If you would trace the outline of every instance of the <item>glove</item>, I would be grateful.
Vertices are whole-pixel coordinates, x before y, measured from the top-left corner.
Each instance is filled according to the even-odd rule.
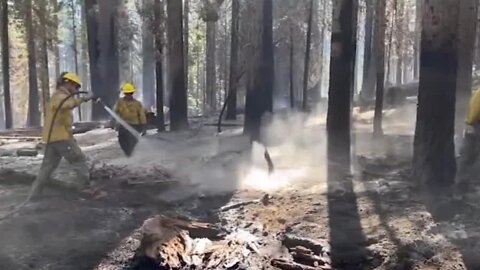
[[[88,95],[88,96],[83,98],[82,100],[85,102],[86,102],[90,101],[97,102],[99,98],[96,96],[92,94]]]

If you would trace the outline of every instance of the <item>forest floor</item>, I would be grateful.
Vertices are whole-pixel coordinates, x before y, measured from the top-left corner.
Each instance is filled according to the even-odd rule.
[[[189,259],[181,258],[184,269],[196,263],[198,269],[480,269],[480,212],[475,202],[480,199],[480,193],[473,188],[468,202],[453,202],[420,192],[410,177],[415,106],[385,112],[385,135],[383,139],[372,139],[371,131],[372,112],[356,113],[354,145],[356,159],[353,175],[334,181],[328,174],[325,152],[324,119],[299,116],[284,116],[274,121],[265,134],[270,142],[269,149],[276,170],[269,176],[261,145],[255,145],[250,151],[248,138],[241,135],[241,130],[231,127],[218,136],[214,128],[193,124],[192,130],[178,133],[150,134],[141,141],[133,158],[125,158],[119,148],[113,130],[101,129],[77,135],[78,142],[92,161],[92,178],[95,186],[88,192],[77,192],[60,184],[48,190],[46,198],[29,203],[19,214],[0,222],[0,269],[90,269],[105,270],[122,269],[139,261],[132,260],[144,239],[146,220],[157,215],[206,222],[224,233],[220,240],[206,234],[190,235],[191,244],[197,252],[189,251]],[[11,154],[18,148],[33,147],[35,142],[18,142],[4,140],[0,148],[0,217],[26,197],[31,182],[38,170],[42,157],[16,157]],[[58,184],[74,180],[65,163],[54,176]],[[222,257],[210,250],[221,245]],[[195,256],[202,259],[193,263]]]

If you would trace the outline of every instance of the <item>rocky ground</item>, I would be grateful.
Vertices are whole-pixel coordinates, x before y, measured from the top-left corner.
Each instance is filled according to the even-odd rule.
[[[370,112],[356,112],[355,155],[354,174],[333,180],[327,168],[325,154],[324,120],[299,116],[288,116],[274,121],[265,134],[270,140],[269,151],[275,165],[275,172],[268,174],[262,147],[256,144],[251,151],[246,151],[249,142],[234,127],[217,136],[212,126],[181,133],[149,134],[138,146],[136,155],[130,159],[124,158],[115,141],[115,134],[110,130],[96,130],[78,135],[77,139],[91,160],[94,186],[84,193],[69,189],[68,183],[75,180],[64,163],[54,177],[56,183],[42,200],[31,202],[19,214],[0,222],[0,261],[1,269],[167,269],[267,269],[480,269],[480,230],[476,200],[480,196],[473,188],[468,202],[454,202],[418,191],[410,174],[410,166],[413,124],[412,107],[386,112],[386,135],[382,140],[373,139],[369,132],[371,121]],[[19,148],[31,148],[36,142],[14,142],[10,140],[0,147],[0,216],[23,200],[43,157],[11,157]]]

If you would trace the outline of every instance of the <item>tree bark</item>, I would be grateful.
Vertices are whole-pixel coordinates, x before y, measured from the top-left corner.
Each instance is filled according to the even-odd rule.
[[[206,57],[206,82],[207,104],[212,113],[216,110],[216,58],[216,21],[206,21],[206,46],[207,50]]]
[[[42,99],[42,106],[44,117],[46,113],[46,105],[50,97],[50,93],[49,88],[50,88],[48,59],[47,32],[47,4],[47,0],[41,0],[39,7],[39,18],[40,22],[39,25],[40,39],[39,44],[40,42],[39,55],[40,53],[39,62],[40,60],[39,70],[41,86]]]
[[[290,59],[289,68],[290,94],[290,108],[293,110],[295,107],[295,91],[294,72],[294,46],[293,31],[291,26],[290,31]]]
[[[397,1],[395,9],[396,9],[395,27],[396,29],[396,47],[397,57],[396,76],[395,84],[400,86],[403,82],[402,80],[403,78],[402,71],[403,61],[403,57],[404,45],[403,47],[404,39],[404,34],[403,30],[404,16],[405,5],[404,1]]]
[[[81,6],[81,65],[81,70],[80,74],[82,81],[82,87],[83,91],[91,91],[90,83],[89,68],[88,40],[87,37],[87,29],[86,8],[85,1],[82,1]],[[83,117],[85,121],[91,121],[91,112],[92,104],[88,103],[82,106],[83,112]]]
[[[366,10],[365,33],[364,63],[363,74],[362,98],[367,99],[372,99],[374,95],[375,87],[375,76],[371,76],[375,73],[374,63],[375,59],[374,50],[376,50],[374,43],[375,43],[376,39],[374,24],[375,18],[375,14],[376,0],[372,0],[370,1],[366,1]]]
[[[163,108],[164,106],[163,68],[163,31],[164,19],[163,12],[163,8],[161,0],[155,0],[154,7],[155,34],[155,64],[156,86],[156,99],[157,117],[156,121],[158,133],[165,131],[165,120]]]
[[[58,0],[51,0],[51,3],[53,7],[53,15],[54,35],[53,33],[54,40],[53,44],[54,60],[54,66],[55,78],[58,78],[60,75],[60,52],[58,44],[59,44],[58,39],[58,29],[59,23],[58,14],[60,10],[60,8],[58,4]]]
[[[25,0],[25,22],[27,43],[28,59],[29,81],[29,97],[28,104],[27,127],[36,127],[40,126],[39,94],[38,92],[37,75],[36,60],[35,41],[32,18],[32,0]]]
[[[420,43],[422,27],[422,1],[424,0],[415,0],[416,6],[416,16],[415,27],[414,48],[414,52],[413,56],[414,60],[413,66],[414,74],[414,79],[418,79],[420,75]]]
[[[1,39],[2,59],[3,81],[4,108],[5,120],[5,128],[10,130],[13,126],[12,111],[11,105],[10,82],[10,73],[9,75],[10,67],[10,61],[9,38],[9,23],[8,0],[2,0],[1,5],[2,16],[1,17],[2,22],[1,27]]]
[[[97,37],[93,41],[98,40],[98,58],[97,63],[100,74],[100,84],[102,88],[96,89],[96,93],[107,106],[112,107],[118,97],[119,85],[119,54],[117,44],[118,37],[117,39],[118,30],[116,16],[119,2],[115,0],[104,1],[98,1],[98,28]],[[92,120],[102,120],[110,117],[103,107],[101,103],[94,103],[92,110]],[[92,75],[92,81],[94,79]]]
[[[354,73],[356,49],[356,37],[357,7],[353,0],[337,0],[333,6],[332,43],[331,56],[330,79],[327,120],[327,131],[328,145],[327,150],[329,162],[333,164],[340,164],[346,168],[350,168],[350,158],[351,136],[350,132],[351,122],[351,100],[354,83]]]
[[[227,112],[226,119],[230,120],[234,120],[237,118],[237,114],[236,110],[237,106],[237,100],[238,76],[238,67],[239,39],[238,35],[239,19],[239,15],[240,5],[239,0],[232,0],[232,11],[231,34],[231,47],[230,66],[229,93],[229,97],[227,105]]]
[[[184,38],[183,36],[184,44],[184,57],[185,77],[185,83],[187,91],[188,91],[189,87],[189,39],[189,22],[190,4],[190,0],[184,0],[184,14],[183,18],[184,20],[183,24],[184,30]]]
[[[155,105],[155,79],[156,61],[155,51],[160,52],[163,50],[158,51],[158,46],[157,49],[155,43],[155,38],[153,33],[154,29],[157,31],[161,28],[156,20],[154,25],[151,22],[150,16],[145,16],[142,23],[142,71],[143,69],[142,77],[142,86],[143,102],[145,107],[149,109]],[[152,1],[150,0],[143,0],[143,6],[144,12],[149,12],[149,9],[153,6],[151,5]],[[163,43],[159,43],[161,47]],[[160,65],[162,62],[160,58]],[[149,15],[153,13],[148,13]]]
[[[104,88],[100,71],[100,54],[99,39],[98,12],[98,5],[97,0],[85,0],[86,23],[87,27],[87,31],[88,47],[89,55],[91,87],[92,92],[100,97],[103,97]],[[92,105],[92,120],[98,120],[102,118],[103,112],[99,112],[101,108],[98,108],[99,105]]]
[[[263,0],[262,14],[261,18],[262,26],[262,34],[260,40],[260,51],[256,56],[258,57],[254,61],[254,72],[253,84],[247,91],[245,111],[244,133],[250,135],[251,141],[261,141],[260,135],[261,121],[264,113],[272,111],[273,95],[273,44],[272,25],[273,21],[272,8],[272,0]]]
[[[418,99],[417,119],[414,142],[414,156],[413,161],[415,178],[421,183],[432,189],[450,187],[454,182],[456,168],[454,152],[454,127],[455,105],[455,93],[458,67],[457,46],[459,10],[459,0],[443,0],[441,1],[425,1],[426,6],[423,10],[420,70],[420,81]]]
[[[182,2],[177,0],[167,0],[167,6],[168,14],[167,18],[168,50],[168,58],[170,82],[172,84],[169,104],[170,102],[170,126],[172,131],[180,130],[188,128],[187,111],[187,91],[185,83],[183,45],[183,31]]]
[[[458,67],[456,99],[456,134],[458,138],[461,138],[465,119],[467,112],[467,106],[472,90],[472,70],[474,55],[477,22],[478,0],[462,0],[460,3],[459,17],[460,16],[458,35],[459,35],[458,58]]]
[[[311,44],[312,34],[313,18],[313,14],[315,6],[315,0],[310,0],[310,8],[307,25],[306,42],[306,48],[304,64],[304,70],[303,87],[302,104],[302,108],[305,112],[306,111],[308,106],[308,84],[309,80],[310,60]]]
[[[375,40],[376,44],[376,79],[377,83],[376,88],[375,110],[374,117],[374,123],[373,130],[374,136],[379,136],[383,135],[382,121],[383,107],[383,103],[385,80],[385,43],[386,21],[386,0],[377,0],[376,7],[376,21],[375,28],[376,36],[377,40]]]

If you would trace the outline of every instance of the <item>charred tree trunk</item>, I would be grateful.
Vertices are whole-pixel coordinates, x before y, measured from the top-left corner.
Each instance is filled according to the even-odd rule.
[[[237,117],[236,109],[237,105],[237,91],[239,78],[238,78],[238,64],[239,42],[238,34],[239,20],[239,15],[240,5],[239,0],[232,0],[232,11],[231,34],[231,43],[230,70],[229,91],[227,103],[227,112],[226,119],[231,120],[235,120]]]
[[[375,76],[372,74],[375,72],[374,65],[375,58],[374,51],[376,49],[374,45],[375,43],[376,35],[374,34],[375,30],[374,26],[375,16],[375,5],[375,1],[366,1],[365,42],[364,60],[363,77],[362,94],[362,98],[367,99],[372,99],[374,95],[375,85]]]
[[[212,113],[216,110],[216,66],[215,68],[216,62],[216,21],[207,21],[206,24],[207,31],[206,38],[206,46],[207,50],[206,59],[206,82],[207,104]]]
[[[455,94],[458,64],[457,47],[459,8],[459,0],[443,0],[441,1],[426,1],[427,6],[423,9],[420,78],[416,128],[414,142],[414,156],[413,160],[414,170],[414,175],[419,182],[426,185],[431,189],[450,187],[454,182],[456,168],[454,152],[454,127],[455,105]]]
[[[416,16],[415,27],[415,31],[414,50],[413,56],[414,60],[413,66],[414,74],[414,79],[418,79],[420,75],[420,43],[422,27],[422,1],[424,0],[416,0]]]
[[[190,4],[190,0],[184,0],[184,14],[183,18],[184,20],[183,24],[184,30],[184,35],[183,39],[184,43],[184,57],[185,77],[185,83],[187,91],[188,91],[189,87],[189,74],[188,76],[189,70],[189,22]]]
[[[404,45],[403,47],[404,39],[404,34],[403,30],[404,16],[405,5],[404,1],[397,1],[395,9],[396,9],[395,27],[396,29],[396,47],[397,57],[396,76],[395,84],[400,86],[403,82],[402,80],[403,78],[402,71],[403,61],[403,57]]]
[[[463,126],[467,111],[467,106],[472,90],[472,69],[474,56],[475,42],[477,23],[478,0],[462,0],[460,3],[459,17],[460,15],[459,28],[458,65],[456,104],[456,135],[460,138],[462,134]]]
[[[261,141],[260,132],[262,116],[267,112],[272,112],[273,94],[273,35],[272,22],[273,24],[272,7],[272,0],[263,0],[262,23],[262,33],[260,45],[261,50],[254,61],[255,63],[255,71],[253,80],[253,84],[247,91],[245,110],[245,114],[244,133],[249,134],[252,141]]]
[[[142,78],[143,102],[145,107],[149,109],[155,105],[155,79],[156,61],[154,43],[155,43],[154,38],[153,32],[154,26],[159,29],[159,26],[155,20],[155,24],[150,23],[150,17],[146,16],[143,20],[142,24],[142,65],[143,69]],[[144,12],[148,12],[152,6],[152,0],[143,0]],[[162,63],[161,59],[159,63]],[[153,13],[148,13],[149,15]]]
[[[76,14],[76,3],[72,0],[70,2],[71,13],[72,33],[73,37],[72,44],[72,48],[74,57],[74,61],[75,73],[79,74],[78,52],[77,31],[77,22],[75,14]],[[78,116],[79,121],[82,121],[82,105],[79,105],[77,109],[78,111]]]
[[[311,44],[312,34],[313,18],[313,14],[315,7],[315,0],[310,0],[310,8],[307,25],[306,44],[306,48],[304,66],[303,90],[302,101],[302,108],[305,112],[306,111],[308,106],[308,86],[309,78],[310,62]]]
[[[50,88],[49,78],[48,61],[47,28],[47,0],[41,0],[39,7],[39,18],[40,22],[38,26],[39,26],[40,37],[39,44],[40,42],[39,55],[40,53],[39,62],[40,60],[39,70],[41,87],[42,99],[42,108],[45,118],[46,109],[46,105],[49,99],[50,95],[49,86]]]
[[[26,34],[27,42],[28,58],[29,82],[29,95],[28,104],[27,127],[35,127],[40,126],[39,94],[38,91],[37,77],[35,40],[33,27],[32,16],[32,0],[25,0],[25,10],[26,8],[25,17]]]
[[[85,6],[87,31],[88,47],[89,54],[90,72],[91,91],[98,96],[103,97],[104,95],[102,92],[106,90],[103,85],[102,78],[100,71],[100,56],[99,37],[98,14],[98,7],[97,0],[85,0]],[[101,119],[103,112],[99,115],[98,111],[102,108],[98,108],[99,105],[92,105],[92,119],[95,120]]]
[[[327,127],[328,145],[327,150],[329,162],[340,164],[346,168],[350,168],[350,156],[351,136],[350,132],[351,122],[351,99],[354,83],[354,73],[356,49],[356,33],[357,11],[355,1],[351,0],[339,0],[334,3],[333,9],[332,42],[329,95],[327,118]]]
[[[60,74],[60,54],[59,45],[58,47],[59,42],[57,42],[58,38],[58,29],[59,23],[58,14],[60,10],[59,3],[58,5],[58,0],[52,0],[51,3],[53,7],[53,22],[54,28],[53,26],[54,32],[53,36],[54,38],[53,46],[54,60],[54,66],[55,78],[56,78],[61,75]]]
[[[290,60],[289,67],[289,71],[290,91],[290,108],[293,110],[295,107],[295,95],[294,68],[294,46],[293,31],[291,26],[290,33],[290,56],[289,60]]]
[[[5,119],[5,128],[10,130],[13,126],[12,111],[11,103],[10,84],[10,73],[9,75],[10,67],[10,61],[9,38],[9,23],[8,0],[2,0],[1,5],[1,29],[1,38],[2,60],[3,82],[4,107]]]
[[[376,43],[376,70],[377,78],[375,106],[374,121],[374,126],[373,128],[374,136],[379,136],[383,135],[382,121],[383,107],[383,103],[385,80],[385,43],[386,21],[386,0],[377,0],[376,7],[376,22],[375,26],[376,38],[377,38]]]
[[[81,50],[80,73],[82,81],[82,87],[83,91],[91,91],[90,83],[89,68],[89,61],[88,46],[87,31],[86,8],[85,1],[82,1],[81,6],[81,28],[80,32],[81,40],[80,38],[81,46]],[[88,103],[82,105],[83,112],[82,112],[84,120],[89,121],[91,120],[91,112],[92,104]]]
[[[184,57],[183,52],[184,48],[183,43],[183,31],[182,2],[177,0],[167,0],[167,6],[168,14],[167,18],[168,50],[168,59],[170,82],[172,84],[169,104],[170,102],[170,126],[172,131],[180,130],[188,128],[187,111],[187,91],[185,81]]]
[[[158,133],[165,131],[165,121],[164,112],[163,108],[164,106],[163,67],[163,31],[160,30],[163,29],[164,22],[163,9],[162,5],[161,0],[154,0],[154,19],[156,27],[155,32],[155,63],[156,85],[156,99],[157,117],[156,121]]]

